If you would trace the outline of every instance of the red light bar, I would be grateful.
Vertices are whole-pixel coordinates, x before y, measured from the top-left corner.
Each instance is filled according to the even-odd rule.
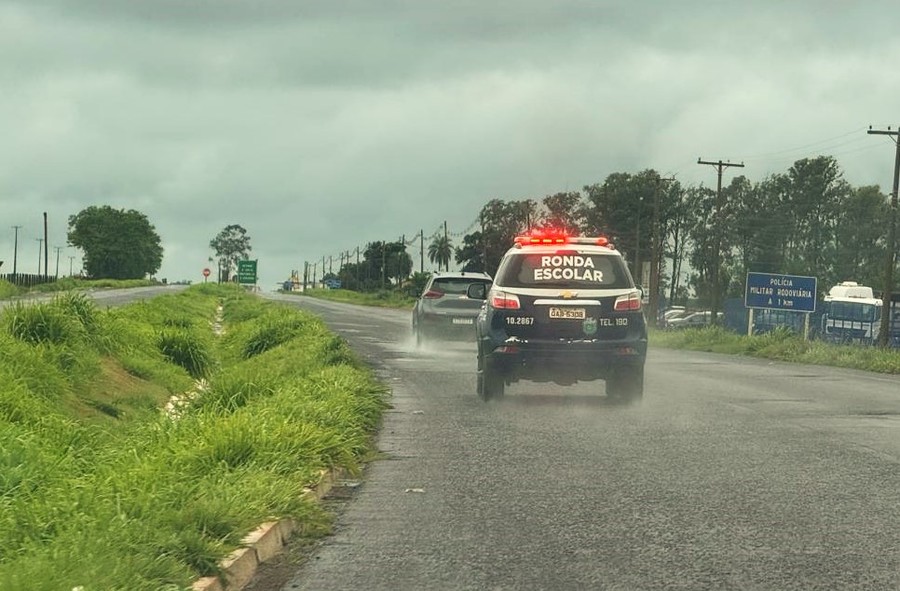
[[[568,242],[568,237],[563,235],[551,236],[532,236],[524,235],[515,237],[515,243],[521,246],[530,245],[542,245],[565,244]]]

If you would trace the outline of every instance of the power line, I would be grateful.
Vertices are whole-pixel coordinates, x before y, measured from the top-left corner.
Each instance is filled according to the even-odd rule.
[[[792,148],[782,150],[773,152],[757,154],[746,157],[746,160],[762,158],[773,156],[781,155],[793,152],[805,150],[805,149],[822,144],[826,144],[832,141],[846,137],[861,132],[864,128],[855,128],[855,129],[839,135]]]

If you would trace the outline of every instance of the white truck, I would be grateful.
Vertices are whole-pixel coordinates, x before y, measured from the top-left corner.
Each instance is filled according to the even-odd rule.
[[[876,298],[872,288],[852,281],[845,281],[832,287],[824,298],[824,313],[822,317],[822,337],[829,342],[873,344],[877,342],[880,329],[882,310],[882,299]]]

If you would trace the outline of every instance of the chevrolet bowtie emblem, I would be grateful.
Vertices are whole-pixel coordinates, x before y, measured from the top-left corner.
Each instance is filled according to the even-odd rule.
[[[577,292],[572,292],[567,290],[565,291],[560,292],[559,297],[563,298],[564,299],[571,299],[577,296]]]

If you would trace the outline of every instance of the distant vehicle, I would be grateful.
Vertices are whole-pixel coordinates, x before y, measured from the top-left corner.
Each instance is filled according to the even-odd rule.
[[[877,341],[879,336],[883,301],[879,298],[876,298],[872,288],[852,281],[845,281],[832,287],[824,299],[824,312],[822,318],[822,334],[824,339],[831,342],[872,344]]]
[[[485,273],[471,272],[436,272],[430,278],[421,295],[417,300],[412,313],[412,329],[418,347],[430,341],[443,340],[475,340],[474,322],[483,304],[482,300],[468,298],[467,291],[470,285],[475,284],[489,288],[492,282],[491,277]]]
[[[665,328],[671,320],[685,316],[688,313],[684,306],[672,306],[664,311],[660,319],[660,325]]]
[[[501,261],[492,288],[488,291],[482,286],[469,286],[469,296],[487,301],[476,322],[477,356],[477,392],[485,400],[504,395],[506,385],[523,379],[567,385],[582,381],[604,379],[607,397],[615,400],[632,401],[642,398],[647,333],[640,292],[637,288],[621,254],[604,237],[580,238],[546,234],[517,237],[515,245],[506,252]]]
[[[674,329],[701,328],[712,324],[712,320],[713,316],[711,311],[697,311],[680,317],[674,318],[667,323],[667,328]],[[724,316],[720,311],[717,316],[720,324]]]

